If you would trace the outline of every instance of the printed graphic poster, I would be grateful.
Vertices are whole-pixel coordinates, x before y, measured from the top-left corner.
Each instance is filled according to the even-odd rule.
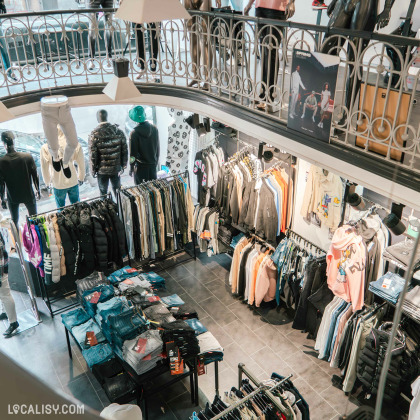
[[[329,143],[331,125],[334,106],[334,101],[338,70],[340,59],[338,57],[320,53],[294,49],[290,82],[290,88],[288,122],[288,127],[292,129],[325,141]]]

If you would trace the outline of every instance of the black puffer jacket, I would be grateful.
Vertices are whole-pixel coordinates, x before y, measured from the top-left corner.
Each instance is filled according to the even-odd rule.
[[[67,230],[65,220],[62,214],[57,214],[57,224],[59,228],[62,246],[64,251],[65,258],[66,272],[66,278],[75,278],[74,274],[76,263],[76,254],[73,247],[73,242],[71,236]]]
[[[80,243],[81,251],[82,259],[81,257],[80,277],[84,278],[89,275],[94,271],[95,267],[95,251],[93,237],[93,224],[91,218],[90,209],[87,205],[87,207],[81,210],[80,215],[78,229],[80,237]]]
[[[124,226],[122,222],[117,213],[117,205],[111,200],[107,199],[105,202],[107,206],[108,212],[111,218],[113,226],[113,230],[117,237],[118,249],[117,258],[118,259],[114,261],[118,264],[116,265],[121,265],[124,258],[127,254],[126,238]]]
[[[92,174],[109,175],[117,175],[121,170],[127,166],[128,156],[127,140],[125,134],[116,125],[107,122],[101,124],[93,130],[89,137],[89,145],[91,156],[91,166]]]
[[[93,209],[91,215],[93,226],[93,235],[97,267],[96,268],[98,271],[103,272],[107,270],[108,266],[108,240],[105,231],[107,227],[105,218],[103,217],[97,209]]]

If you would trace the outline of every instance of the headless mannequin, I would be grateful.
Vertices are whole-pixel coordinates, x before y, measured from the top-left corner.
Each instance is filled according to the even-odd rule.
[[[378,28],[382,28],[388,25],[390,17],[390,12],[395,0],[386,0],[382,13],[377,14],[379,4],[379,0],[332,0],[328,7],[327,13],[330,19],[327,27],[349,29],[359,31],[364,31],[373,32],[377,23]],[[359,91],[361,82],[356,75],[348,78],[346,89],[346,108],[350,111],[353,84],[356,83],[355,90],[355,95]],[[338,52],[334,48],[338,46],[338,37],[331,37],[323,46],[321,52],[327,54],[334,54]],[[353,48],[349,47],[348,54],[348,60],[354,63],[355,57]],[[369,40],[363,38],[362,51],[367,47]],[[349,64],[349,75],[353,72],[353,66]]]
[[[54,96],[49,96],[41,98],[41,102],[44,106],[53,107],[57,107],[68,104],[68,99],[66,96],[62,95],[52,95]]]
[[[211,69],[212,61],[212,55],[209,51],[210,46],[209,39],[207,35],[209,23],[208,23],[207,18],[201,18],[194,16],[187,22],[187,26],[190,33],[190,48],[192,59],[194,78],[189,84],[190,87],[199,83],[201,57],[203,57],[203,63],[209,74]],[[187,10],[198,10],[207,12],[211,10],[211,0],[184,0],[184,5]],[[205,89],[209,89],[209,84],[207,80],[203,87]]]

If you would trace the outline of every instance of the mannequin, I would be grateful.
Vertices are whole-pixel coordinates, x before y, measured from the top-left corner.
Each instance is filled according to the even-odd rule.
[[[66,198],[68,194],[70,203],[73,204],[80,201],[79,194],[79,184],[82,185],[85,177],[85,164],[83,150],[79,144],[70,160],[69,165],[72,175],[70,179],[66,178],[63,172],[56,172],[53,168],[51,155],[48,148],[48,144],[44,144],[41,148],[40,158],[41,162],[41,169],[44,182],[48,187],[52,183],[57,209],[66,206]],[[59,157],[62,158],[65,146],[66,146],[66,139],[59,125],[57,126],[59,143]],[[77,171],[74,164],[75,162],[77,165]]]
[[[202,87],[207,90],[211,87],[207,81],[207,75],[205,74],[201,75],[200,67],[201,63],[201,59],[203,56],[203,63],[209,74],[210,74],[212,63],[212,55],[210,51],[209,52],[210,46],[208,35],[207,37],[209,23],[208,23],[207,18],[199,18],[194,16],[187,22],[187,26],[190,33],[190,48],[193,67],[194,79],[189,83],[189,87],[193,86],[199,83],[199,77],[206,78],[206,82]],[[187,10],[198,10],[207,12],[211,11],[211,0],[184,0],[184,5]]]
[[[128,160],[128,150],[126,137],[122,130],[119,129],[117,124],[112,124],[108,122],[108,115],[107,111],[102,109],[97,112],[97,120],[99,124],[92,132],[89,137],[91,169],[93,176],[98,178],[98,184],[101,195],[107,195],[110,181],[115,196],[116,198],[117,191],[121,186],[121,182],[120,178],[126,168]]]
[[[97,19],[97,13],[92,13],[90,17],[89,29],[88,46],[89,55],[90,57],[89,70],[93,70],[95,66],[94,64],[96,41],[98,35],[95,30],[98,24]],[[110,28],[112,24],[112,13],[105,13],[105,43],[107,51],[107,58],[110,59],[112,54],[112,48],[111,35]],[[99,9],[113,8],[114,4],[113,0],[89,0],[88,4],[88,8],[101,10]]]
[[[50,96],[41,98],[41,113],[43,126],[49,148],[52,158],[52,163],[54,170],[58,172],[62,170],[67,178],[71,178],[71,171],[69,167],[69,162],[77,147],[78,141],[75,124],[72,117],[70,107],[66,96],[59,95],[57,96]],[[66,138],[67,142],[62,159],[58,158],[59,147],[57,125],[59,124]]]
[[[169,167],[172,174],[188,170],[189,144],[191,126],[185,122],[185,119],[188,115],[183,111],[171,108],[167,110],[173,119],[168,128],[168,152],[166,166]]]
[[[29,215],[33,215],[37,213],[36,200],[40,198],[39,179],[35,162],[32,156],[28,153],[16,152],[14,146],[14,136],[13,132],[7,131],[2,133],[1,139],[6,150],[6,155],[0,158],[0,196],[2,208],[6,209],[5,193],[7,188],[7,201],[13,222],[18,228],[19,214],[19,206],[22,202],[27,208]],[[36,191],[36,196],[32,187],[32,183],[35,187]]]
[[[328,27],[349,29],[359,31],[364,31],[373,32],[376,24],[378,28],[383,28],[387,26],[389,22],[391,9],[395,0],[385,0],[384,10],[378,16],[378,10],[379,0],[332,0],[327,9],[327,13],[330,18]],[[353,83],[356,83],[356,95],[360,88],[360,82],[356,75],[348,79],[346,89],[347,94],[346,99],[346,105],[348,110],[350,107],[353,87]],[[321,51],[322,53],[331,54],[337,53],[334,49],[338,44],[338,37],[332,37],[326,41]],[[348,59],[351,63],[355,60],[353,48],[350,47],[348,53]],[[362,51],[366,48],[369,42],[369,39],[363,39]],[[353,66],[349,64],[349,74],[353,73]]]

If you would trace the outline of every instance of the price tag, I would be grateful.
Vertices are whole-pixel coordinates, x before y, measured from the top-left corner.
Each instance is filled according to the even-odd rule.
[[[178,347],[177,347],[173,341],[172,342],[166,343],[166,352],[169,359],[171,374],[171,375],[175,375],[182,374],[184,371],[184,366],[183,361],[180,355]]]
[[[127,279],[122,282],[123,283],[129,285],[133,285],[134,283],[131,279]]]
[[[85,345],[91,347],[92,347],[98,344],[98,342],[95,333],[92,331],[88,331],[86,332]]]
[[[197,367],[198,371],[198,376],[204,375],[206,373],[205,370],[204,355],[203,357],[202,355],[198,357],[198,363]]]
[[[382,288],[387,289],[389,289],[391,287],[392,283],[392,279],[387,278],[383,280]]]
[[[150,296],[149,298],[148,296],[148,301],[152,303],[160,301],[160,297],[158,296]]]
[[[94,304],[98,303],[99,299],[101,295],[101,292],[97,292],[97,291],[93,293],[88,295],[85,297],[86,301],[90,302],[90,303]]]
[[[147,341],[149,340],[140,337],[137,342],[133,348],[133,350],[137,352],[137,353],[144,354],[146,349]]]
[[[138,273],[138,270],[134,268],[129,268],[128,270],[127,268],[127,273]]]

